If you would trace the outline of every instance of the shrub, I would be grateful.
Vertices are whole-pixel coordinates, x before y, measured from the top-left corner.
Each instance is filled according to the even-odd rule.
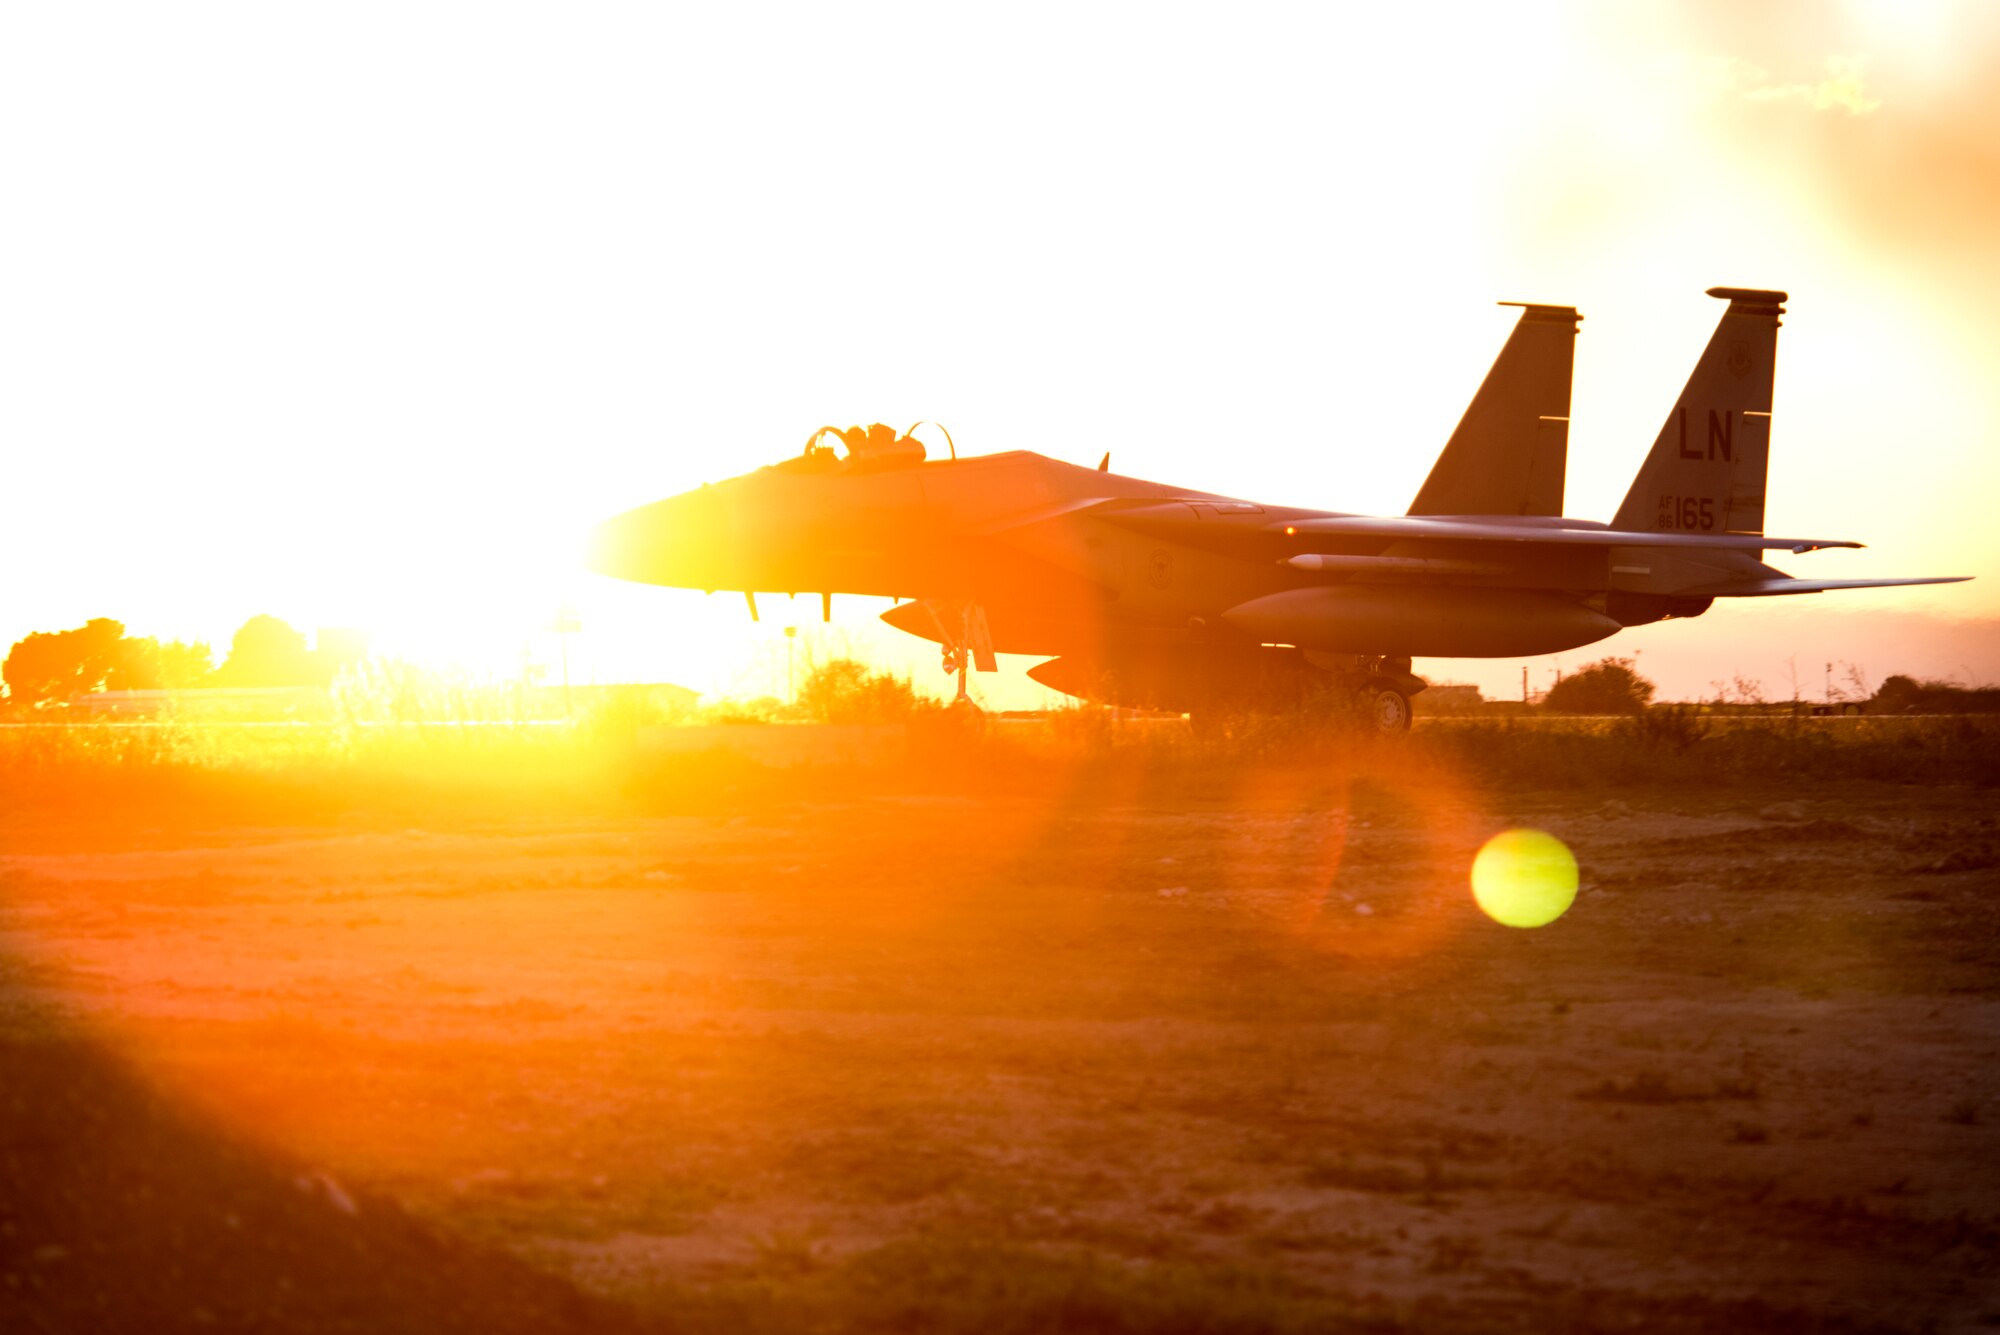
[[[1644,711],[1656,689],[1654,684],[1637,674],[1631,658],[1607,658],[1591,664],[1557,682],[1548,692],[1543,704],[1550,712],[1582,714],[1638,714]]]
[[[1619,726],[1628,730],[1628,735],[1642,746],[1687,751],[1708,737],[1711,731],[1709,720],[1699,706],[1686,704],[1663,704],[1644,709]]]
[[[1987,713],[2000,712],[2000,690],[1993,687],[1966,688],[1949,681],[1933,680],[1916,680],[1901,674],[1886,678],[1870,702],[1870,712],[1881,714],[1919,713],[1928,714]]]
[[[807,716],[820,723],[884,723],[906,721],[913,716],[939,708],[936,702],[918,693],[908,679],[873,671],[851,658],[835,658],[813,668],[798,691],[798,704]]]

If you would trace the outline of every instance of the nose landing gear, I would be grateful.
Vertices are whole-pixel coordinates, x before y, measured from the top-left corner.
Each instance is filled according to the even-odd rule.
[[[966,603],[953,610],[955,614],[940,615],[939,605],[927,603],[941,642],[941,665],[944,672],[957,676],[957,693],[949,709],[956,713],[980,714],[980,708],[968,695],[968,674],[975,668],[983,673],[997,671],[997,664],[984,610],[976,604]]]
[[[971,667],[971,653],[963,647],[948,644],[942,649],[941,662],[942,670],[948,674],[955,674],[957,679],[956,696],[948,707],[954,713],[980,713],[979,706],[970,699],[968,688],[968,674]]]

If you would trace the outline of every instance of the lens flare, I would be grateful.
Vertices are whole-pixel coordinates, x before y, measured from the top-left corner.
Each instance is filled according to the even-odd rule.
[[[1547,925],[1561,916],[1573,904],[1579,885],[1578,863],[1566,845],[1554,836],[1535,830],[1516,828],[1490,838],[1475,857],[1471,872],[1472,893],[1480,908],[1497,922],[1510,927],[1529,928]]]

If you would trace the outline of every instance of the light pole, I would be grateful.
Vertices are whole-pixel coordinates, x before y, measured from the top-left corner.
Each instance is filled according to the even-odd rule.
[[[784,628],[784,633],[787,640],[787,703],[796,704],[796,697],[794,677],[794,650],[797,633],[797,625],[789,625]]]
[[[565,717],[572,717],[570,678],[567,651],[568,637],[581,629],[581,621],[574,607],[566,605],[559,609],[553,627],[558,635],[561,646]]]

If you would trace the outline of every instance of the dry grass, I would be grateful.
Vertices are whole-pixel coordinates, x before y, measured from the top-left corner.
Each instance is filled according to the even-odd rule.
[[[630,719],[570,728],[0,730],[8,1025],[21,1029],[26,989],[118,1049],[189,1106],[453,1237],[520,1255],[671,1329],[744,1331],[1830,1330],[1976,1317],[2000,1302],[1982,1262],[2000,1225],[1989,1052],[2000,938],[1989,849],[1992,732],[1929,719],[1719,728],[1683,751],[1604,726],[1435,725],[1394,740],[1250,720],[1214,735],[1077,714],[1040,727],[892,732],[865,762],[768,768],[725,750],[669,757]],[[1475,915],[1462,884],[1471,850],[1509,823],[1554,829],[1576,849],[1587,883],[1571,915],[1542,933],[1505,932]],[[183,1182],[190,1219],[222,1218]]]
[[[941,715],[883,729],[862,763],[771,768],[724,747],[693,755],[661,753],[647,743],[660,725],[649,713],[614,708],[573,725],[456,724],[130,725],[104,723],[0,729],[0,795],[12,809],[212,806],[314,818],[333,812],[458,803],[504,810],[551,799],[694,808],[857,786],[870,791],[1008,795],[1049,790],[1225,796],[1247,774],[1289,771],[1359,778],[1426,772],[1492,791],[1598,791],[1697,786],[1759,788],[1827,776],[1892,783],[2000,785],[2000,719],[1740,720],[1684,744],[1678,733],[1659,734],[1642,720],[1435,721],[1408,737],[1379,738],[1327,720],[1245,717],[1198,733],[1179,723],[1119,724],[1097,710],[1063,711],[1044,724],[979,726]],[[1948,850],[1937,862],[1939,872],[1994,866],[1993,844]]]

